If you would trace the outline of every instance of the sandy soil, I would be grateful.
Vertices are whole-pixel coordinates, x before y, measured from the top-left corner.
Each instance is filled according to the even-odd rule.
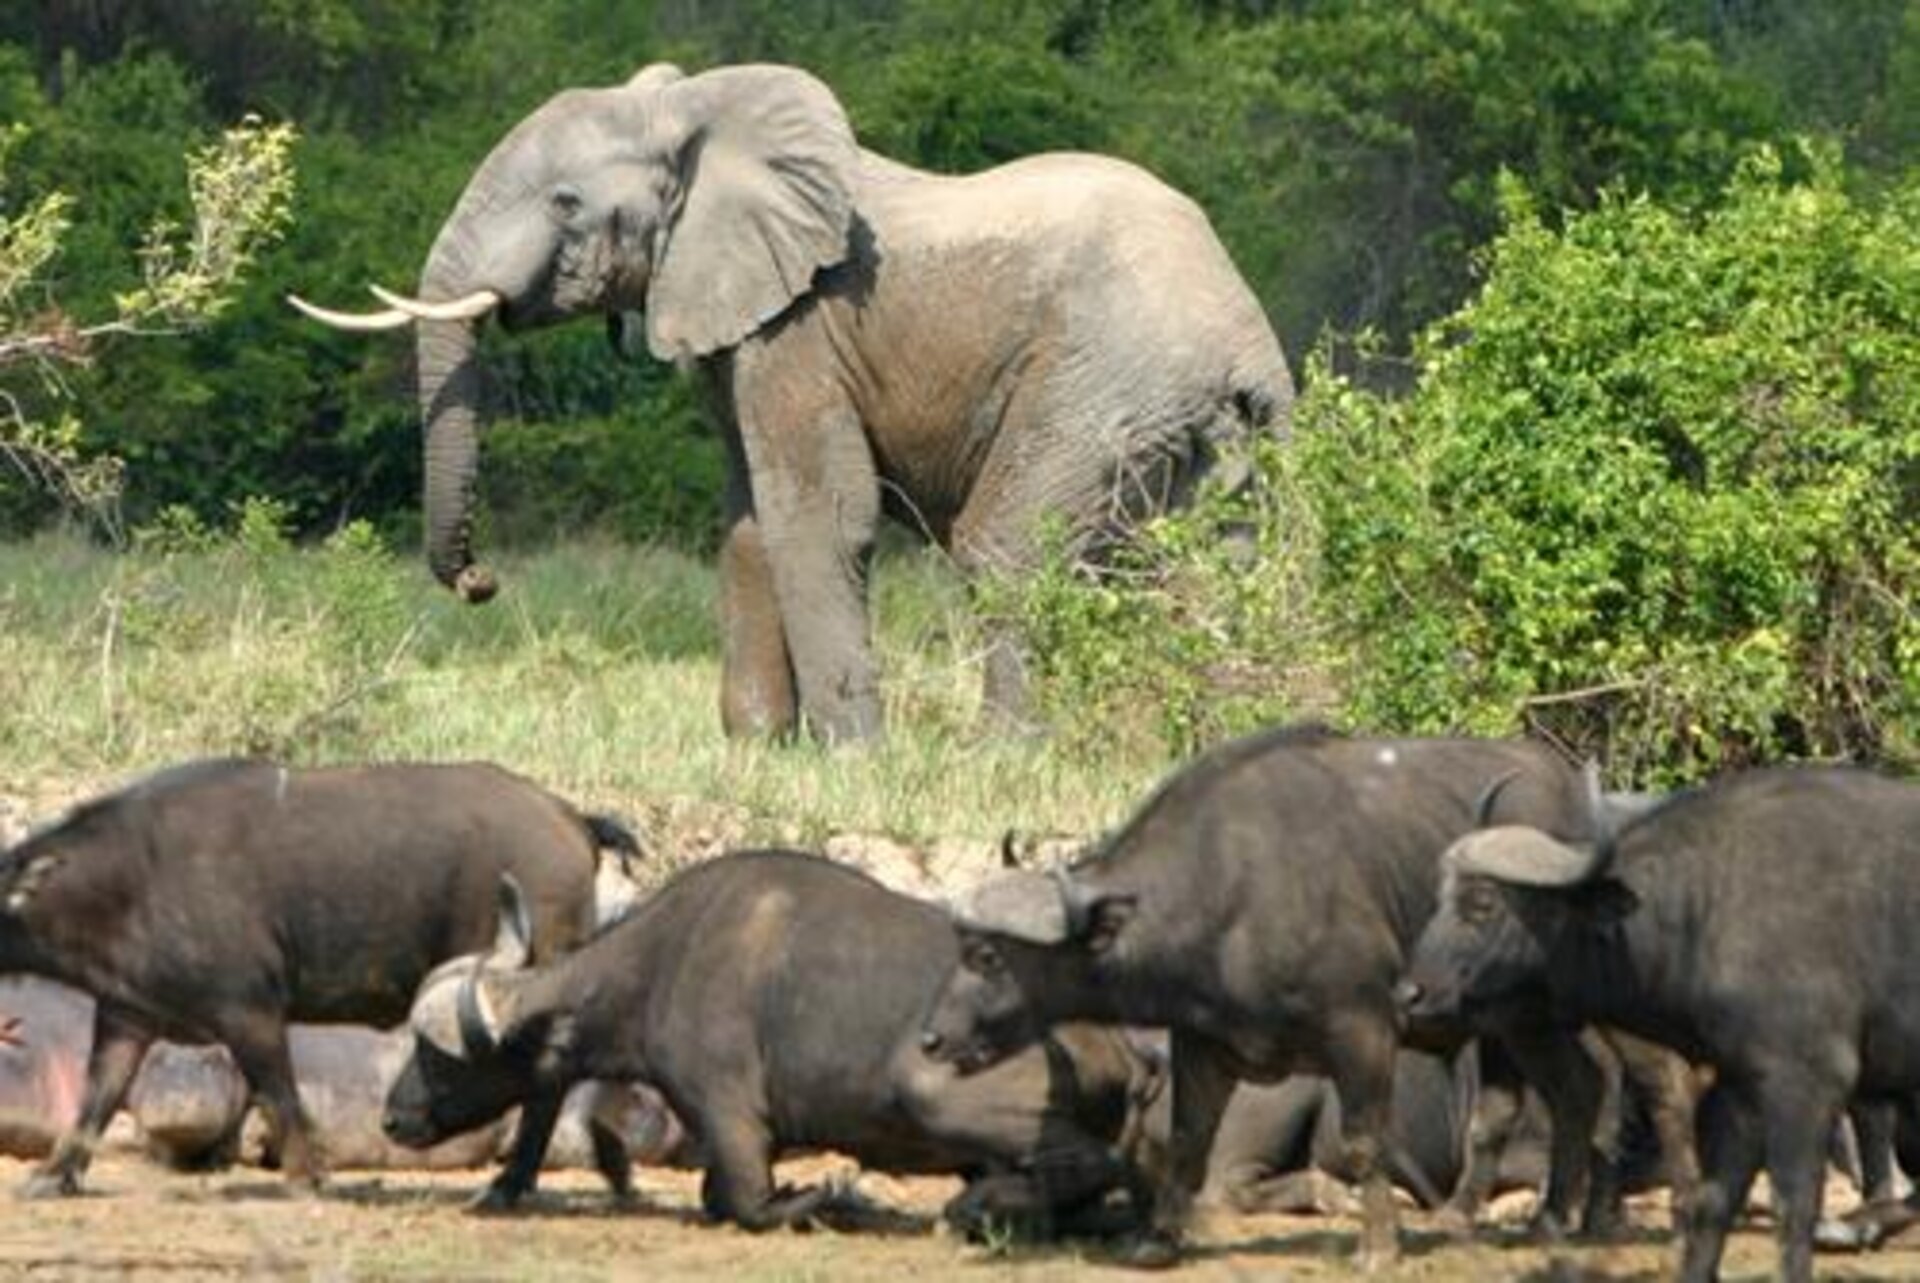
[[[933,1228],[933,1215],[955,1187],[950,1181],[859,1176],[854,1188],[876,1211],[865,1228],[751,1235],[699,1222],[695,1175],[648,1170],[640,1174],[641,1206],[616,1213],[588,1173],[554,1173],[527,1212],[510,1217],[478,1218],[461,1210],[480,1174],[338,1173],[319,1198],[290,1198],[276,1176],[251,1169],[206,1176],[167,1173],[130,1154],[107,1154],[95,1165],[86,1197],[52,1203],[9,1203],[0,1208],[0,1278],[67,1278],[555,1279],[874,1280],[1143,1278],[1103,1262],[1095,1245],[995,1250],[963,1243]],[[1421,1215],[1408,1216],[1408,1252],[1401,1265],[1374,1278],[1462,1283],[1484,1280],[1654,1280],[1670,1273],[1672,1258],[1657,1200],[1635,1207],[1636,1228],[1625,1245],[1546,1249],[1524,1242],[1514,1228],[1493,1227],[1468,1246],[1444,1238]],[[1272,1277],[1325,1281],[1359,1277],[1347,1264],[1356,1226],[1345,1220],[1213,1215],[1200,1224],[1193,1259],[1168,1277],[1186,1281]],[[1822,1258],[1823,1278],[1920,1280],[1920,1242],[1910,1239],[1873,1255]],[[1764,1225],[1740,1233],[1729,1256],[1729,1280],[1769,1278],[1774,1254]],[[832,1158],[784,1165],[782,1179],[805,1182],[854,1173]],[[16,1188],[27,1164],[0,1159],[0,1186]]]

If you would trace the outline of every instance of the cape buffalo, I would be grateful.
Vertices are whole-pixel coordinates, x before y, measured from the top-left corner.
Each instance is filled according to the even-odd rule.
[[[1700,1104],[1698,1130],[1703,1179],[1687,1217],[1682,1277],[1695,1283],[1715,1277],[1728,1230],[1764,1160],[1778,1210],[1783,1277],[1808,1281],[1829,1139],[1849,1098],[1894,1102],[1910,1120],[1920,1091],[1920,975],[1911,952],[1920,934],[1920,788],[1862,768],[1808,766],[1749,772],[1673,798],[1618,831],[1596,822],[1591,842],[1573,846],[1523,824],[1496,826],[1466,836],[1447,851],[1441,908],[1422,935],[1400,997],[1413,1013],[1451,1015],[1521,991],[1546,991],[1556,1019],[1613,1023],[1715,1067],[1715,1081]]]
[[[821,1192],[775,1189],[770,1163],[785,1150],[825,1148],[891,1172],[956,1172],[978,1180],[947,1209],[963,1225],[994,1215],[1023,1220],[1074,1214],[1128,1183],[1130,1169],[1117,1151],[1142,1063],[1117,1032],[1073,1028],[991,1073],[964,1077],[920,1054],[918,1025],[956,950],[944,912],[820,857],[785,851],[756,851],[715,858],[675,876],[622,920],[554,964],[530,965],[528,927],[512,882],[504,884],[500,931],[493,953],[448,962],[426,980],[413,1006],[414,1053],[390,1093],[387,1132],[403,1144],[423,1145],[485,1122],[524,1098],[561,1091],[580,1079],[647,1082],[661,1093],[707,1157],[702,1201],[709,1214],[754,1229],[806,1219],[821,1206]]]
[[[74,986],[96,999],[86,1090],[78,1118],[28,1183],[28,1194],[75,1193],[101,1131],[122,1101],[152,1041],[225,1044],[272,1124],[286,1173],[296,1185],[315,1185],[321,1174],[293,1078],[287,1034],[289,1020],[390,1025],[404,1018],[412,993],[437,963],[484,946],[494,927],[494,888],[507,872],[524,887],[546,957],[592,932],[597,846],[637,847],[615,822],[588,816],[510,772],[488,765],[395,765],[295,771],[263,761],[211,760],[171,769],[84,804],[0,856],[0,973],[29,972]],[[531,1186],[559,1099],[530,1100],[521,1145],[489,1193],[508,1202]],[[626,1155],[608,1132],[601,1167],[617,1192],[626,1189]]]
[[[1499,781],[1498,812],[1558,830],[1587,823],[1577,774],[1545,745],[1509,741],[1351,739],[1317,728],[1286,728],[1218,747],[1173,774],[1116,835],[1062,873],[1014,873],[984,885],[958,913],[960,959],[925,1027],[926,1050],[965,1069],[985,1065],[1062,1019],[1170,1028],[1174,1122],[1170,1161],[1156,1198],[1153,1233],[1137,1247],[1142,1264],[1170,1260],[1231,1088],[1240,1079],[1270,1081],[1297,1071],[1327,1074],[1340,1094],[1351,1168],[1363,1183],[1362,1257],[1378,1261],[1397,1251],[1396,1215],[1385,1163],[1396,1047],[1401,1031],[1391,992],[1419,930],[1434,909],[1440,852],[1473,825],[1479,800]],[[1548,1204],[1563,1219],[1584,1173],[1599,1095],[1598,1075],[1570,1036],[1514,1024],[1504,1041],[1550,1100],[1555,1122],[1555,1152]]]

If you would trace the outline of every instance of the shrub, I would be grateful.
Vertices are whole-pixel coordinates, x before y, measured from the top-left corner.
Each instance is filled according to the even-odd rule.
[[[1809,155],[1806,179],[1786,181],[1779,157],[1763,152],[1743,165],[1714,212],[1690,216],[1620,192],[1551,231],[1513,182],[1504,189],[1505,228],[1485,256],[1480,294],[1418,342],[1419,382],[1403,400],[1368,392],[1316,356],[1298,409],[1296,449],[1262,461],[1272,501],[1252,518],[1261,556],[1251,572],[1233,569],[1207,531],[1222,515],[1204,508],[1150,528],[1129,575],[1077,582],[1057,568],[1021,594],[1024,618],[1054,707],[1130,703],[1155,709],[1162,733],[1178,745],[1224,733],[1243,717],[1317,711],[1333,696],[1342,721],[1388,732],[1531,730],[1609,757],[1621,776],[1668,783],[1731,765],[1791,756],[1847,756],[1911,764],[1920,759],[1920,260],[1920,183],[1873,208],[1849,197],[1832,156]]]
[[[1296,461],[1280,446],[1268,443],[1254,453],[1260,484],[1234,495],[1207,492],[1192,508],[1155,519],[1098,568],[1074,562],[1055,549],[1035,576],[994,581],[983,590],[982,609],[1014,621],[1032,650],[1040,709],[1070,745],[1099,753],[1120,741],[1130,754],[1152,747],[1184,754],[1217,739],[1289,716],[1320,716],[1338,707],[1328,641],[1312,590],[1318,537],[1313,508],[1302,493]]]
[[[1518,720],[1584,749],[1604,749],[1634,774],[1670,778],[1786,755],[1914,758],[1920,732],[1920,378],[1920,188],[1871,210],[1848,198],[1831,157],[1814,156],[1808,180],[1784,183],[1779,158],[1764,152],[1743,166],[1717,211],[1693,218],[1617,193],[1555,235],[1509,183],[1505,230],[1485,256],[1486,286],[1462,311],[1423,336],[1419,388],[1403,403],[1385,403],[1323,374],[1304,406],[1305,461],[1323,520],[1327,604],[1356,648],[1349,713],[1360,721],[1413,729],[1508,729]]]

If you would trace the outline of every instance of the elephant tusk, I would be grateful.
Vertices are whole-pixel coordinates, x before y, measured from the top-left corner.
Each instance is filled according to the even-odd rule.
[[[395,329],[411,324],[414,318],[405,312],[393,309],[375,313],[355,314],[340,312],[314,305],[296,295],[289,294],[286,301],[309,318],[338,329],[353,331],[371,331]]]
[[[441,321],[459,321],[475,319],[491,311],[500,304],[501,298],[496,292],[486,289],[477,290],[460,299],[440,302],[428,302],[397,294],[375,284],[369,286],[372,293],[389,306],[417,319]]]

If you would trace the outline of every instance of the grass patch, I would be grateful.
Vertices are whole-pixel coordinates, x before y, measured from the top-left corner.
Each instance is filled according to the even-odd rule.
[[[290,546],[270,505],[243,511],[233,532],[166,526],[119,555],[58,535],[0,547],[0,780],[18,786],[68,779],[102,787],[125,775],[204,754],[267,754],[297,764],[396,759],[495,760],[581,801],[710,831],[709,840],[814,842],[836,831],[882,832],[910,842],[945,837],[991,838],[1007,827],[1084,833],[1114,822],[1167,763],[1152,753],[1105,754],[989,735],[978,724],[981,639],[962,585],[936,553],[890,552],[875,569],[876,622],[889,729],[885,743],[855,751],[727,742],[719,732],[716,579],[710,564],[670,549],[582,543],[500,560],[506,591],[488,608],[465,607],[435,586],[412,558],[397,558],[363,527],[349,527],[320,547]]]

